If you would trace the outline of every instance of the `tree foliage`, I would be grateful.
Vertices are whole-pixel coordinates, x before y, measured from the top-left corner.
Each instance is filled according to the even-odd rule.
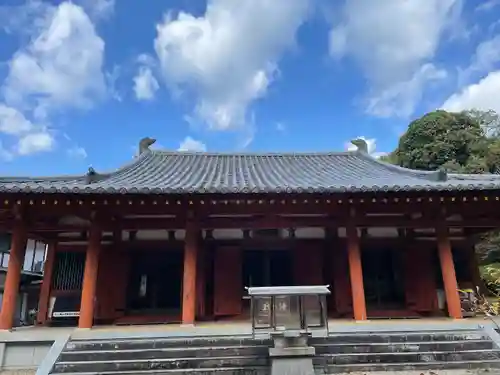
[[[494,123],[492,114],[488,112],[488,121],[486,115],[479,111],[455,113],[439,110],[427,114],[411,123],[406,133],[401,137],[397,148],[386,160],[407,168],[425,170],[445,169],[451,172],[464,173],[494,173],[500,169],[500,138],[496,136],[490,136],[485,125]]]
[[[427,114],[411,123],[406,132],[400,139],[398,146],[393,152],[386,156],[382,160],[411,169],[428,170],[444,169],[450,172],[459,173],[500,173],[500,116],[493,111],[487,111],[471,110],[459,113],[453,113],[439,110]],[[500,231],[487,233],[475,247],[482,263],[483,278],[490,287],[494,285],[494,289],[500,293]]]

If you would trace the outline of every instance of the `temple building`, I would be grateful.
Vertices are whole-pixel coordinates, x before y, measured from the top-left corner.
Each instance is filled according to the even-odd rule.
[[[329,317],[360,321],[374,318],[444,316],[462,318],[458,289],[474,287],[480,282],[473,246],[480,234],[498,227],[500,207],[500,175],[470,175],[410,170],[384,163],[368,155],[365,144],[358,142],[358,151],[323,153],[199,153],[150,150],[153,139],[141,140],[140,153],[132,162],[110,173],[100,173],[92,169],[80,176],[34,177],[0,177],[0,230],[11,233],[12,238],[0,318],[0,329],[10,329],[13,323],[27,238],[36,239],[48,244],[37,319],[39,324],[48,324],[59,319],[72,319],[82,329],[98,324],[194,323],[201,321],[248,319],[249,302],[245,286],[329,285],[331,292],[328,302]]]

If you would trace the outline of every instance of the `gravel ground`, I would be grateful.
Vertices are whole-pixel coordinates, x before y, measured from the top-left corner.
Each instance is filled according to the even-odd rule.
[[[355,372],[336,374],[339,375],[500,375],[500,369],[495,369],[487,370],[480,369],[476,370],[450,370],[420,371],[392,371],[382,372],[378,371],[372,372]],[[0,371],[0,375],[35,375],[36,370],[12,370],[10,371]]]
[[[364,372],[358,372],[340,373],[335,375],[500,375],[500,369],[492,369],[488,370],[482,369],[477,369],[475,370],[437,370],[433,371],[429,370],[425,371],[386,371]],[[0,375],[35,375],[36,370],[12,370],[8,371],[6,370],[4,371],[0,371]]]
[[[500,375],[500,369],[492,369],[488,370],[482,369],[477,369],[475,370],[437,370],[433,371],[429,370],[425,371],[385,371],[363,372],[355,372],[336,374],[339,375]]]

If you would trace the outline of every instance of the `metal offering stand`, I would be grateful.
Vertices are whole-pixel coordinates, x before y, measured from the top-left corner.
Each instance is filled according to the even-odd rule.
[[[269,355],[271,359],[271,375],[314,375],[312,359],[315,355],[315,348],[308,345],[309,338],[314,330],[328,336],[328,326],[326,296],[330,294],[329,286],[286,286],[282,287],[253,287],[247,288],[251,301],[252,332],[254,336],[259,332],[268,333],[273,339],[275,347],[269,348]]]
[[[328,326],[326,298],[330,293],[328,284],[320,286],[294,286],[272,287],[252,287],[246,288],[251,300],[251,309],[252,331],[254,335],[260,332],[273,332],[294,331],[301,332],[322,331],[328,335]]]

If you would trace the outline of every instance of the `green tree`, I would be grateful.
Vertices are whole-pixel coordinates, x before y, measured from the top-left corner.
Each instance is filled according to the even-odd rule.
[[[425,170],[435,170],[445,165],[448,169],[460,171],[468,164],[478,148],[475,144],[486,138],[485,134],[477,120],[464,113],[453,113],[440,110],[425,115],[411,123],[407,131],[400,139],[398,147],[395,152],[397,161],[399,165],[407,168]]]
[[[494,112],[471,111],[458,113],[453,113],[439,110],[427,114],[411,123],[406,132],[400,139],[397,149],[382,160],[408,168],[423,170],[430,170],[445,169],[451,172],[464,173],[497,173],[500,169],[500,130],[494,135],[493,129],[500,129],[498,117]]]
[[[439,110],[427,114],[411,123],[407,131],[400,139],[397,149],[382,160],[408,168],[424,170],[444,169],[451,172],[462,173],[500,173],[500,117],[495,111],[487,111],[471,110],[458,113],[453,113]],[[484,266],[482,268],[483,278],[488,286],[493,290],[500,293],[500,247],[500,231],[494,231],[484,235],[482,239],[476,246],[476,250]]]
[[[492,110],[484,111],[476,109],[470,109],[472,110],[463,111],[466,115],[476,120],[480,125],[483,129],[487,136],[492,137],[496,137],[500,136],[500,115]]]

